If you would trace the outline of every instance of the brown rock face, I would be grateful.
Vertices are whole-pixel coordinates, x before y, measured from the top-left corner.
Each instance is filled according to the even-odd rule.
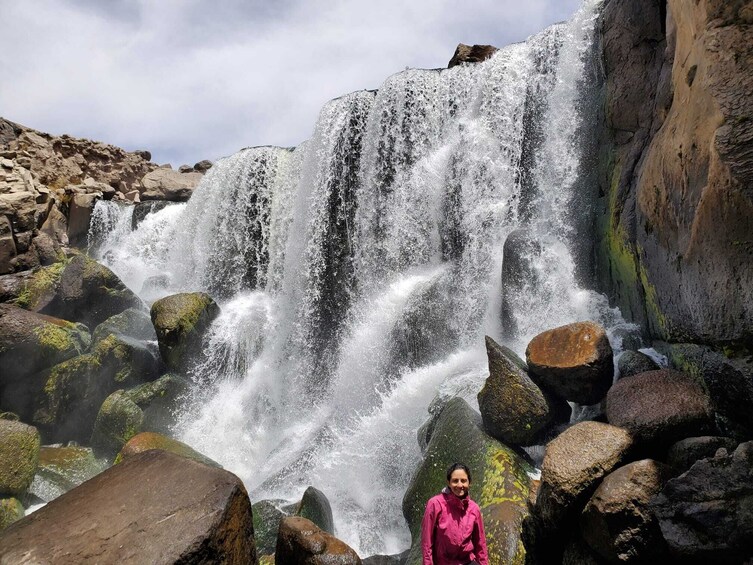
[[[361,561],[355,551],[343,542],[320,529],[312,522],[305,518],[295,516],[282,518],[280,524],[275,555],[275,563],[294,565],[360,565]]]
[[[490,45],[475,45],[471,46],[460,43],[457,47],[453,56],[448,64],[448,68],[451,68],[462,63],[477,63],[485,60],[491,57],[499,49]]]
[[[586,506],[581,517],[581,530],[584,537],[593,550],[612,563],[633,563],[660,562],[666,550],[657,521],[649,506],[650,499],[660,491],[669,477],[669,470],[665,465],[649,459],[645,459],[626,465],[609,474],[598,487]]]
[[[42,564],[116,563],[191,564],[208,563],[247,564],[257,562],[254,544],[251,505],[244,487],[238,478],[230,473],[161,451],[149,451],[111,468],[61,496],[33,514],[15,523],[0,534],[0,561],[9,563],[32,562]]]
[[[188,200],[204,174],[197,172],[191,172],[183,173],[167,168],[160,168],[145,175],[141,181],[141,187],[140,198],[143,200],[162,200],[182,202]]]
[[[536,504],[536,511],[551,528],[557,529],[563,525],[559,522],[572,511],[579,511],[594,487],[605,475],[618,466],[626,457],[633,444],[632,439],[627,431],[617,427],[597,422],[586,421],[574,425],[552,441],[547,445],[542,467],[541,484]]]
[[[626,428],[633,434],[637,441],[648,447],[665,447],[683,438],[701,435],[713,429],[712,412],[708,396],[698,384],[685,374],[672,370],[661,370],[648,372],[618,380],[608,393],[606,403],[606,413],[608,421],[614,425]]]
[[[557,328],[541,333],[530,342],[526,351],[526,358],[530,373],[545,387],[568,400],[582,404],[593,404],[601,400],[611,385],[613,377],[612,350],[604,329],[594,322],[580,322]]]

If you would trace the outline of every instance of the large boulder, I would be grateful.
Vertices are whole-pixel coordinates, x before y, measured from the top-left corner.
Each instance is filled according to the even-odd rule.
[[[140,194],[141,200],[164,200],[180,202],[185,202],[190,198],[203,176],[202,174],[197,172],[191,173],[182,173],[169,168],[160,168],[146,174],[141,180],[141,187]]]
[[[251,505],[242,482],[231,473],[162,451],[151,451],[139,455],[109,469],[53,501],[0,533],[0,562],[8,563],[27,562],[77,564],[95,560],[102,563],[222,563],[243,565],[256,562]]]
[[[200,348],[203,335],[214,319],[219,315],[220,309],[211,297],[205,293],[197,292],[195,293],[183,293],[169,296],[156,301],[151,307],[151,318],[157,334],[161,356],[168,367],[175,370],[181,370],[190,366]]]
[[[77,255],[71,259],[62,272],[54,298],[40,312],[57,316],[65,319],[83,323],[92,328],[114,315],[130,308],[144,309],[142,301],[109,269],[84,255]]]
[[[423,461],[415,473],[403,499],[403,512],[412,534],[412,548],[406,563],[410,565],[421,564],[420,539],[420,526],[428,499],[440,492],[446,484],[446,470],[453,462],[463,461],[472,470],[473,480],[470,490],[472,496],[481,509],[487,536],[490,563],[523,563],[525,553],[520,537],[521,523],[527,512],[527,504],[533,468],[514,451],[486,434],[482,428],[480,416],[461,398],[453,398],[445,406],[438,419]]]
[[[585,507],[580,521],[582,535],[594,551],[611,563],[659,563],[666,559],[666,548],[656,518],[649,506],[650,499],[660,492],[669,477],[669,467],[648,458],[623,466],[606,476]]]
[[[512,351],[499,345],[487,335],[486,344],[489,369],[489,376],[477,397],[485,430],[493,437],[506,444],[527,446],[539,443],[551,430],[554,425],[569,422],[571,410],[567,402],[543,390],[529,378],[524,364]]]
[[[294,565],[327,565],[331,564],[346,565],[361,565],[361,560],[354,550],[340,540],[320,529],[311,521],[299,516],[284,517],[280,523],[278,538],[275,554],[275,563]]]
[[[310,520],[321,529],[331,534],[335,533],[333,516],[330,504],[323,492],[311,486],[309,486],[304,492],[296,513],[296,515]]]
[[[160,450],[165,451],[202,463],[202,464],[221,468],[221,465],[200,453],[184,443],[156,432],[141,432],[129,440],[124,446],[118,454],[115,460],[116,464],[135,456],[141,453],[152,450]]]
[[[24,379],[41,370],[80,354],[90,346],[90,337],[86,327],[49,316],[33,313],[9,304],[0,304],[0,365],[2,369],[0,376],[0,405],[7,409],[5,405],[6,398],[3,390],[9,383]]]
[[[31,484],[38,466],[40,446],[40,435],[34,427],[15,421],[0,419],[0,495],[18,495],[24,493]]]
[[[41,267],[30,272],[24,280],[22,284],[22,288],[13,302],[16,305],[34,312],[40,312],[54,299],[63,271],[67,265],[67,261],[63,260],[54,263],[45,267]]]
[[[676,478],[669,480],[661,493],[652,500],[652,508],[658,519],[662,533],[674,558],[680,563],[744,563],[753,558],[753,511],[753,441],[740,444],[731,455],[722,449],[715,457],[696,462],[687,472]]]
[[[609,423],[625,428],[631,432],[637,441],[650,449],[662,449],[683,438],[701,435],[713,430],[712,410],[708,396],[702,388],[692,379],[686,375],[677,371],[667,369],[643,373],[618,380],[608,393],[606,401],[606,413]]]
[[[614,374],[612,350],[604,328],[593,322],[578,322],[546,331],[533,338],[526,350],[526,359],[530,374],[545,387],[566,399],[576,403],[589,405],[599,402],[612,384]]]

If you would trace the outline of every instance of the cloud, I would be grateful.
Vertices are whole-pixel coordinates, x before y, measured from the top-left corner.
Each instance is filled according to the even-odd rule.
[[[149,148],[157,161],[176,165],[230,154],[243,146],[264,144],[295,145],[311,134],[319,110],[327,100],[358,89],[377,88],[386,77],[407,67],[444,67],[458,42],[503,45],[518,41],[573,13],[579,0],[469,0],[462,9],[448,0],[384,0],[377,2],[345,0],[222,1],[134,0],[43,0],[3,3],[4,31],[0,39],[0,71],[4,77],[0,90],[0,115],[41,130],[103,140],[130,149]]]

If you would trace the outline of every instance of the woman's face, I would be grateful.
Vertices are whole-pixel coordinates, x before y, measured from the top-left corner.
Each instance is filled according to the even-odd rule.
[[[453,493],[454,494],[459,497],[463,497],[467,495],[470,482],[467,473],[461,469],[456,469],[452,473],[448,482],[448,486]]]

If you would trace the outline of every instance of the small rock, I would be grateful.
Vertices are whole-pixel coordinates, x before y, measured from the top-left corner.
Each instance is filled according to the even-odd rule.
[[[194,172],[194,168],[188,165],[181,165],[178,170],[179,170],[180,173],[185,173]]]
[[[134,190],[125,193],[124,196],[126,200],[136,203],[140,203],[141,201],[140,194],[138,190]]]
[[[212,162],[208,160],[202,160],[194,165],[193,169],[197,172],[204,174],[213,166]]]
[[[739,443],[732,438],[712,436],[702,436],[683,439],[677,442],[670,447],[667,453],[667,463],[672,469],[675,475],[680,475],[689,469],[696,461],[708,458],[713,457],[720,448],[724,448],[729,452],[733,451]]]
[[[652,358],[642,352],[627,350],[622,353],[618,359],[618,374],[619,378],[623,378],[650,371],[657,370],[661,368]]]
[[[330,563],[341,565],[361,565],[361,561],[355,551],[340,540],[318,528],[313,522],[301,517],[294,516],[281,519],[275,555],[275,562],[282,564],[315,565],[326,565]]]
[[[40,436],[36,428],[19,422],[2,419],[0,423],[0,494],[9,495],[18,495],[24,493],[31,484],[38,465],[40,445]]]
[[[448,64],[448,68],[451,68],[462,63],[477,63],[485,60],[489,58],[497,52],[499,48],[489,45],[475,45],[471,46],[460,43],[457,47],[453,56]]]
[[[6,527],[22,518],[26,512],[20,501],[13,497],[0,497],[0,531],[4,530]]]

